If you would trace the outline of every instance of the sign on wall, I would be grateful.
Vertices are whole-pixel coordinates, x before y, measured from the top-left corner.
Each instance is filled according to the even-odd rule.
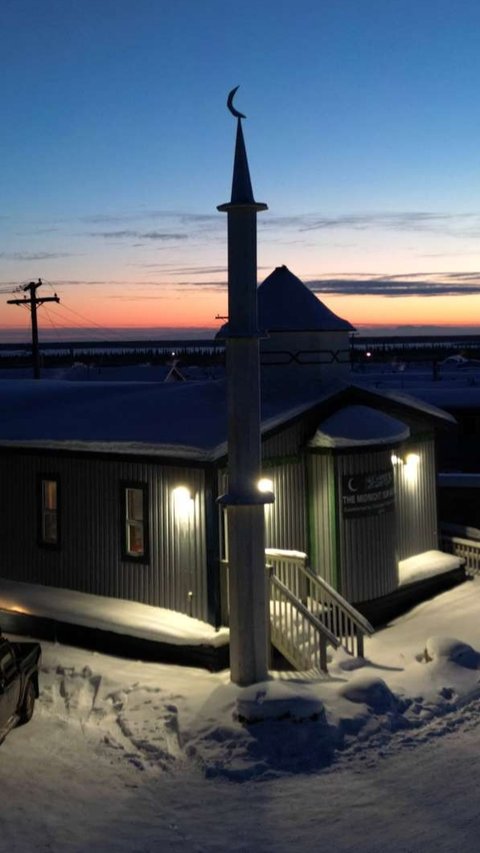
[[[375,516],[392,510],[394,506],[394,485],[393,470],[389,470],[351,475],[342,475],[341,503],[343,516],[350,517]]]

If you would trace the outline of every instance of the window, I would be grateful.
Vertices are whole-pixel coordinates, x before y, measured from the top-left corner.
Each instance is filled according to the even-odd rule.
[[[57,477],[45,477],[41,476],[39,484],[39,538],[40,544],[50,546],[59,546],[59,482]]]
[[[147,562],[148,558],[148,524],[147,491],[145,484],[122,484],[122,551],[125,559]]]

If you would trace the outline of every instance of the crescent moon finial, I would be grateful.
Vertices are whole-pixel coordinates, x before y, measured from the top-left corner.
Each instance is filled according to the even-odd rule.
[[[239,87],[240,86],[236,86],[235,88],[231,90],[228,96],[227,103],[227,107],[234,117],[241,119],[242,118],[246,118],[246,116],[237,110],[233,105],[233,100],[236,93]]]

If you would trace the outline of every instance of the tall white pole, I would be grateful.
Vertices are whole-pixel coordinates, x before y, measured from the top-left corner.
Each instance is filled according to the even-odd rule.
[[[268,674],[269,648],[269,620],[265,555],[264,504],[273,501],[273,495],[259,492],[258,483],[261,473],[261,432],[259,336],[257,317],[257,211],[267,210],[267,205],[254,201],[241,123],[242,116],[231,106],[234,92],[229,95],[228,106],[237,118],[237,132],[231,201],[217,208],[228,214],[228,292],[229,314],[226,347],[228,413],[228,494],[219,499],[227,507],[230,617],[230,661],[232,681],[243,686],[265,680]]]

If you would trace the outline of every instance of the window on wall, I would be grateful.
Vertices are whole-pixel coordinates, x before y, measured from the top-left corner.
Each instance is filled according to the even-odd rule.
[[[122,508],[122,549],[124,558],[146,562],[148,558],[148,523],[147,490],[145,484],[122,484],[121,496]]]
[[[58,546],[60,538],[59,511],[59,481],[57,477],[45,477],[41,476],[39,482],[39,538],[40,544],[51,546]]]

